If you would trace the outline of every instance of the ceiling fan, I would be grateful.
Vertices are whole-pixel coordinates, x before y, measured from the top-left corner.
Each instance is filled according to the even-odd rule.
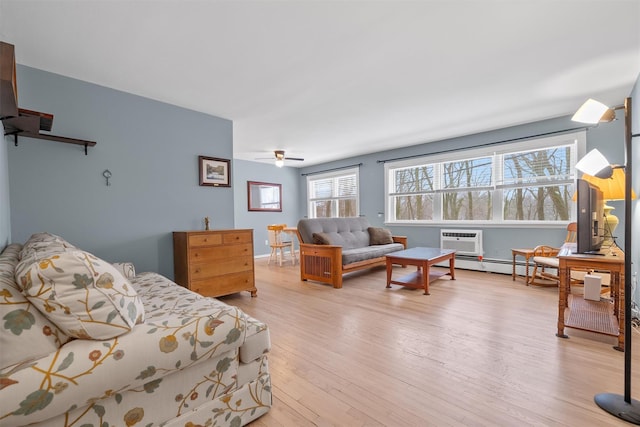
[[[278,167],[283,167],[284,163],[284,160],[300,161],[304,161],[304,159],[302,158],[290,157],[286,157],[285,155],[285,151],[283,150],[276,150],[274,151],[275,159],[275,165]]]

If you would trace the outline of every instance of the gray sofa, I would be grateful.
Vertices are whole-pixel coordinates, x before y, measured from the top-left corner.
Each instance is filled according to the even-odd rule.
[[[330,284],[335,288],[342,288],[343,274],[350,272],[375,266],[385,265],[386,261],[385,254],[405,249],[407,240],[406,236],[392,236],[388,230],[371,226],[365,217],[350,217],[348,218],[325,218],[303,219],[298,222],[297,228],[300,241],[300,261],[301,281],[312,280]]]

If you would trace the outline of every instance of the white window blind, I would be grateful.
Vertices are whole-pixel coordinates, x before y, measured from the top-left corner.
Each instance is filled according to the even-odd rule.
[[[358,186],[359,172],[359,168],[351,168],[336,172],[309,176],[307,177],[308,197],[308,215],[310,218],[327,217],[343,217],[358,216],[359,212],[358,206],[359,202],[358,194],[359,190]]]

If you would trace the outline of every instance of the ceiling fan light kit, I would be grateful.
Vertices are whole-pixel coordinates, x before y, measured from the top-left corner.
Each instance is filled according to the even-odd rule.
[[[285,155],[285,151],[283,150],[276,150],[274,151],[275,159],[275,165],[278,167],[283,167],[284,165],[284,160],[300,161],[304,161],[304,159],[302,158],[286,157]]]

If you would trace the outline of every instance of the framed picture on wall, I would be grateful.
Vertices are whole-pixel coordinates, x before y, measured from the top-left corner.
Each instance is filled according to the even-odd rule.
[[[203,156],[199,156],[199,182],[200,186],[230,187],[230,160]]]

